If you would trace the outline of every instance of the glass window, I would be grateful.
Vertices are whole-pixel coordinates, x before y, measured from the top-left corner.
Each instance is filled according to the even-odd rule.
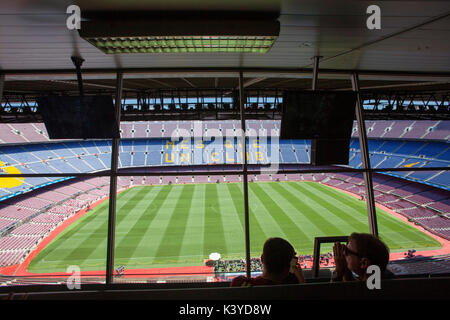
[[[245,256],[245,251],[242,185],[242,175],[227,174],[227,171],[242,170],[242,146],[234,130],[237,121],[191,121],[173,122],[167,121],[161,124],[165,134],[144,139],[133,140],[134,153],[130,157],[131,167],[124,169],[124,173],[129,172],[130,176],[121,176],[120,179],[125,187],[117,196],[117,219],[116,224],[114,266],[122,274],[116,274],[114,281],[118,282],[141,281],[145,282],[216,281],[226,280],[225,271],[221,269],[219,260],[240,259]],[[141,170],[142,175],[132,175],[137,170]],[[155,122],[148,122],[149,127],[157,126]]]

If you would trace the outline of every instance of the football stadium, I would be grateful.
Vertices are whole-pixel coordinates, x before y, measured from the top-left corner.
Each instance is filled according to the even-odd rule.
[[[447,42],[450,32],[450,4],[442,1],[367,2],[363,1],[231,1],[218,3],[175,1],[169,5],[155,1],[107,2],[92,1],[48,2],[44,5],[33,1],[0,4],[0,274],[0,297],[36,299],[134,298],[183,299],[240,299],[365,298],[441,298],[450,280],[450,56]],[[329,287],[335,271],[334,242],[345,242],[352,233],[370,233],[389,247],[388,271],[392,279],[383,279],[381,294],[364,287],[359,281]],[[254,287],[247,291],[229,287],[234,278],[264,276],[265,268],[261,255],[266,239],[280,237],[291,243],[306,280],[305,284]]]

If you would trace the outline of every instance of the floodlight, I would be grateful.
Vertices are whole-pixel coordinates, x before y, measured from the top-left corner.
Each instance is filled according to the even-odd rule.
[[[247,53],[267,53],[273,45],[279,34],[280,25],[278,21],[261,19],[253,20],[190,20],[154,20],[139,20],[111,21],[107,20],[87,21],[82,21],[79,31],[80,36],[102,51],[107,54],[150,53],[209,53],[213,52],[230,53],[242,52]]]

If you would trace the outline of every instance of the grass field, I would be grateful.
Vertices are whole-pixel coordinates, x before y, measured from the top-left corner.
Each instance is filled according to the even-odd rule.
[[[126,269],[201,265],[211,252],[218,252],[225,258],[245,257],[243,184],[229,183],[223,184],[172,185],[160,186],[141,186],[128,189],[118,195],[117,202],[115,266],[124,265]],[[251,257],[259,257],[264,241],[269,237],[280,236],[291,242],[299,254],[312,254],[314,237],[345,235],[355,232],[369,232],[366,203],[342,192],[314,182],[262,182],[249,184]],[[27,271],[36,273],[65,272],[68,265],[79,265],[82,271],[105,269],[107,236],[108,202],[104,202],[77,220],[61,233],[31,261]],[[440,244],[434,239],[385,212],[377,209],[380,238],[389,246],[392,252],[411,248],[427,250],[440,248]],[[323,249],[331,252],[331,245]]]

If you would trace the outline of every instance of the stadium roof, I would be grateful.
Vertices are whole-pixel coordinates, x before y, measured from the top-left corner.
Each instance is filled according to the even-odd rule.
[[[213,1],[167,0],[163,2],[154,0],[107,1],[97,0],[49,0],[41,1],[19,0],[0,3],[0,71],[5,74],[5,94],[59,90],[64,91],[77,91],[76,76],[70,56],[80,55],[85,61],[82,67],[86,90],[112,89],[115,85],[114,79],[116,70],[125,70],[124,90],[135,91],[157,88],[208,88],[235,87],[239,84],[236,74],[239,70],[244,71],[245,88],[311,88],[312,57],[320,56],[319,88],[351,89],[349,72],[356,71],[360,72],[361,88],[389,88],[399,85],[402,90],[415,83],[411,88],[448,90],[450,81],[450,17],[450,1],[385,1],[315,0],[309,1],[287,0],[239,0]],[[142,14],[156,12],[166,15],[173,13],[192,17],[213,16],[219,12],[234,13],[242,18],[260,15],[277,18],[280,23],[280,34],[271,50],[265,54],[243,53],[159,53],[107,55],[80,37],[76,30],[69,30],[66,25],[67,7],[73,4],[79,5],[83,18],[91,18],[105,12],[119,16],[124,11],[138,11]],[[379,5],[381,12],[381,30],[369,30],[365,24],[370,15],[366,13],[367,7],[373,4]]]

